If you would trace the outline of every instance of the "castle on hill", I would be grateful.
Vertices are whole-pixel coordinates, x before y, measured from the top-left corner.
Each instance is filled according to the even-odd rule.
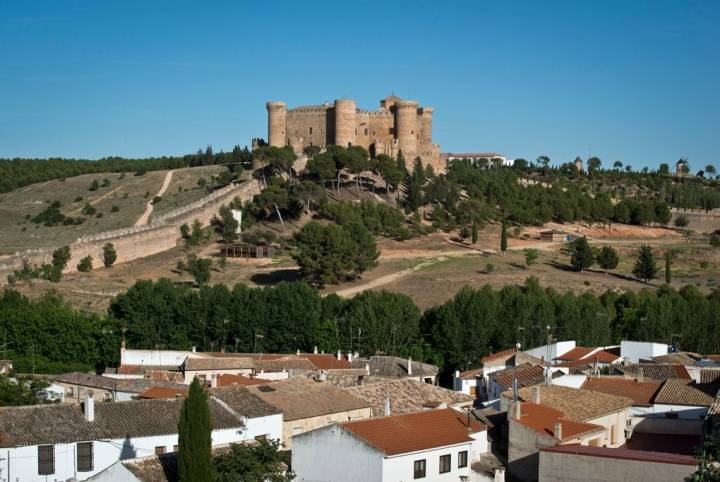
[[[424,166],[430,165],[437,171],[445,169],[441,161],[439,144],[432,144],[432,123],[433,109],[429,107],[421,107],[417,101],[401,99],[393,95],[380,100],[380,109],[373,111],[358,110],[355,100],[341,99],[319,105],[304,106],[288,109],[285,102],[273,101],[267,102],[268,118],[268,142],[270,146],[282,147],[289,145],[298,153],[308,146],[315,145],[323,148],[333,144],[342,146],[355,145],[367,149],[373,156],[385,154],[396,158],[401,151],[409,168],[417,157]]]

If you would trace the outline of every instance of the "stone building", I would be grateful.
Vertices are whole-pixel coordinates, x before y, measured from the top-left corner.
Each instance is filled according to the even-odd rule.
[[[267,103],[268,117],[268,142],[270,146],[281,147],[289,145],[297,152],[310,145],[325,147],[333,144],[342,146],[355,145],[365,148],[373,155],[384,154],[395,157],[401,151],[409,167],[416,158],[420,158],[424,166],[432,165],[435,170],[444,170],[440,157],[439,145],[432,143],[432,125],[433,109],[429,107],[421,107],[415,100],[404,100],[394,96],[388,96],[380,101],[380,109],[373,111],[358,109],[355,101],[350,99],[340,99],[319,105],[304,106],[288,109],[285,102],[271,101]]]

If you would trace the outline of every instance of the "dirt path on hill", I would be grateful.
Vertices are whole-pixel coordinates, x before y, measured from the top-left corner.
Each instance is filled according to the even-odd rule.
[[[149,219],[153,211],[154,207],[152,200],[150,200],[147,204],[145,212],[141,215],[135,223],[134,226],[142,226],[148,224]],[[168,188],[171,182],[173,175],[174,171],[172,170],[167,172],[164,180],[162,185],[160,189],[154,197],[161,197],[165,192]]]

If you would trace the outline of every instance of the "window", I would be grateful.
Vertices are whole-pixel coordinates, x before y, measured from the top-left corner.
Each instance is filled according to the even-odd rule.
[[[156,456],[157,455],[161,455],[165,453],[165,446],[156,446],[154,450]]]
[[[309,134],[312,135],[313,133],[313,128],[311,127],[309,127]]]
[[[420,459],[422,460],[418,460],[414,461],[414,479],[418,479],[423,478],[426,476],[426,460],[424,459]]]
[[[94,468],[93,446],[93,442],[83,442],[77,444],[77,463],[78,471],[92,471]]]
[[[468,466],[468,451],[462,451],[458,453],[458,468],[463,468]]]
[[[69,397],[73,397],[74,395],[74,391],[73,387],[67,387],[67,396]]]
[[[54,460],[54,445],[44,445],[42,446],[38,446],[38,475],[50,475],[55,473]]]
[[[446,454],[448,455],[444,455],[440,456],[439,461],[439,473],[446,473],[450,472],[451,468],[451,454]]]
[[[369,130],[366,128],[364,130],[364,134],[367,135],[368,135]]]

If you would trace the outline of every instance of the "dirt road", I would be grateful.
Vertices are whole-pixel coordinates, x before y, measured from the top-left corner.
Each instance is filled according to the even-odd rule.
[[[147,204],[145,212],[141,215],[135,223],[134,226],[142,226],[148,224],[149,219],[153,211],[154,207],[152,200],[150,200]],[[161,197],[165,192],[168,188],[172,179],[174,171],[170,170],[172,171],[167,172],[164,180],[162,185],[160,189],[154,197]]]

